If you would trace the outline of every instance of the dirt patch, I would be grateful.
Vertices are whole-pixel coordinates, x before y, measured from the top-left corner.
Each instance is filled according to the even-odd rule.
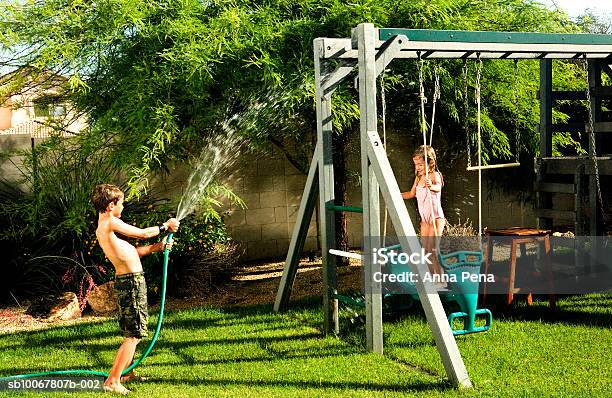
[[[270,304],[274,303],[284,267],[284,261],[276,262],[254,263],[244,265],[239,273],[234,277],[230,283],[203,297],[192,297],[184,299],[172,299],[167,303],[168,309],[178,309],[205,306],[225,307]],[[314,261],[302,260],[300,264],[292,292],[291,299],[296,300],[314,296],[320,296],[322,291],[322,268],[320,260]],[[338,267],[338,285],[343,290],[359,290],[361,286],[361,268],[358,261],[352,260],[349,267]]]
[[[50,322],[43,321],[26,314],[27,306],[17,307],[11,307],[0,309],[0,334],[6,334],[15,332],[24,331],[44,329],[50,327],[75,325],[73,324],[92,322],[99,322],[111,319],[110,317],[87,315],[77,319],[63,321],[59,320]]]
[[[229,283],[202,297],[174,298],[168,298],[166,302],[166,310],[178,310],[204,306],[223,307],[260,305],[274,303],[282,274],[284,265],[284,260],[279,262],[263,262],[247,264],[241,267],[240,271]],[[101,316],[86,313],[82,318],[68,321],[44,322],[25,314],[27,303],[21,303],[21,307],[17,306],[0,309],[0,334],[12,333],[21,331],[42,329],[50,327],[65,326],[86,322],[98,322],[113,319],[115,317]],[[304,260],[300,264],[293,288],[291,299],[296,300],[314,296],[321,297],[322,287],[322,275],[321,260],[311,261]],[[338,267],[338,285],[341,290],[361,290],[361,268],[358,261],[352,260],[348,267]],[[157,306],[153,306],[150,310],[155,311]]]

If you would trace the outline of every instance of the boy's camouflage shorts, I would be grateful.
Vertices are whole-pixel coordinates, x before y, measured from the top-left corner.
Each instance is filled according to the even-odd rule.
[[[132,273],[119,275],[115,277],[115,290],[117,294],[119,311],[119,324],[124,336],[141,338],[147,336],[148,309],[146,281],[145,282],[144,272]]]

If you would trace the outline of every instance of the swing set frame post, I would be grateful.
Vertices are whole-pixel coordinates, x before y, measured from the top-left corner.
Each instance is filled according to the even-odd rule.
[[[333,173],[331,142],[331,100],[334,90],[357,72],[359,89],[363,218],[363,255],[367,319],[366,328],[368,350],[383,353],[382,300],[380,284],[373,283],[372,273],[379,269],[367,252],[380,244],[380,209],[379,196],[381,192],[403,252],[418,252],[421,247],[378,132],[376,105],[376,79],[393,59],[417,59],[419,52],[424,59],[539,59],[546,63],[553,59],[599,59],[612,58],[612,35],[578,34],[555,34],[512,32],[478,32],[399,29],[377,29],[371,24],[365,23],[357,26],[350,39],[319,38],[314,40],[315,76],[318,142],[293,233],[283,275],[274,309],[279,312],[286,309],[297,270],[297,264],[312,215],[314,196],[319,193],[324,289],[324,329],[326,333],[338,333],[336,274],[333,247]],[[426,291],[423,283],[417,283],[416,287],[449,380],[456,387],[470,387],[471,383],[438,294]],[[412,270],[420,275],[427,270],[416,266]],[[311,173],[320,175],[317,180]]]

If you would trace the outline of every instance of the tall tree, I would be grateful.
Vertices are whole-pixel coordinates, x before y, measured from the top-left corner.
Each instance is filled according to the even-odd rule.
[[[549,10],[534,0],[419,0],[410,2],[360,0],[351,2],[336,0],[101,0],[93,2],[74,0],[21,1],[1,0],[0,5],[0,66],[29,70],[32,74],[50,71],[68,77],[65,94],[89,120],[90,127],[80,138],[83,146],[91,149],[102,144],[109,149],[116,164],[129,169],[131,195],[141,192],[151,174],[165,169],[170,162],[183,160],[195,154],[212,136],[225,133],[219,126],[235,113],[251,120],[233,120],[240,131],[258,145],[273,145],[282,150],[293,164],[304,172],[311,156],[315,125],[312,40],[317,37],[350,37],[351,28],[362,22],[410,28],[563,32],[578,29],[561,13]],[[512,150],[507,132],[515,117],[511,63],[485,62],[485,81],[492,83],[483,88],[483,119],[486,159],[509,157]],[[389,124],[417,131],[414,63],[394,63],[387,75]],[[438,63],[444,92],[440,112],[444,132],[458,142],[451,132],[460,130],[462,123],[462,83],[458,78],[462,63],[451,61]],[[536,125],[538,121],[536,98],[537,64],[528,60],[521,69],[519,99],[521,106],[519,117],[524,147],[534,152],[537,147]],[[358,128],[357,93],[350,87],[341,87],[334,96],[334,124],[337,151],[344,154],[348,135]],[[335,176],[339,182],[337,197],[344,198],[346,172]],[[429,83],[432,78],[432,68],[427,68],[424,73]],[[568,66],[563,76],[575,73]],[[9,86],[11,91],[20,90],[17,84]]]

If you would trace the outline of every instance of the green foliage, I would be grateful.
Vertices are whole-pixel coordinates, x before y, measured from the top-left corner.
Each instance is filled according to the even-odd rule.
[[[183,269],[193,262],[206,257],[216,251],[223,250],[224,245],[230,244],[231,240],[222,218],[214,208],[213,203],[219,202],[214,196],[204,200],[210,206],[207,211],[200,211],[195,215],[188,216],[181,221],[180,232],[174,236],[174,242],[170,258],[169,289],[169,294],[175,294],[179,291],[180,277]],[[144,228],[154,225],[160,225],[172,216],[172,210],[168,203],[163,201],[152,202],[148,194],[138,200],[130,201],[126,203],[122,218],[129,224]],[[147,277],[149,292],[156,293],[160,290],[162,281],[162,272],[161,265],[163,260],[162,253],[155,254],[141,258],[142,265]],[[136,246],[141,246],[157,242],[161,238],[156,238],[151,241],[144,241],[130,240]],[[209,215],[212,211],[217,217]],[[98,246],[96,250],[102,253]],[[150,297],[156,299],[155,294]]]
[[[26,237],[39,236],[47,244],[57,241],[81,240],[90,230],[90,225],[95,214],[90,202],[94,186],[100,182],[113,180],[116,175],[109,165],[104,152],[88,153],[75,141],[54,137],[36,146],[33,150],[19,153],[24,159],[23,165],[19,165],[20,178],[16,183],[27,189],[19,195],[13,196],[8,194],[3,197],[4,203],[0,211],[8,215],[15,223],[19,223],[19,228],[10,229],[3,233],[3,237],[23,241]],[[9,186],[9,181],[4,181],[5,186]]]
[[[88,152],[75,140],[55,137],[37,145],[33,150],[20,152],[25,162],[19,166],[20,178],[17,182],[3,179],[0,197],[0,218],[5,221],[0,240],[14,248],[6,281],[17,295],[34,295],[49,291],[61,291],[69,289],[78,293],[82,303],[93,286],[103,280],[108,272],[102,261],[101,253],[95,251],[93,246],[96,216],[90,199],[95,185],[103,181],[112,181],[116,176],[108,162],[105,152]]]
[[[235,105],[245,110],[257,102],[271,102],[267,112],[258,115],[259,122],[248,134],[255,144],[278,146],[302,171],[307,168],[314,131],[314,101],[312,40],[317,37],[349,37],[353,27],[362,22],[371,22],[377,25],[415,28],[560,32],[577,31],[577,27],[562,13],[549,10],[534,0],[420,0],[411,2],[315,0],[232,1],[222,0],[203,2],[195,0],[158,2],[123,0],[105,0],[87,3],[57,0],[16,2],[3,0],[0,9],[0,44],[13,52],[1,62],[14,67],[34,66],[33,72],[49,70],[69,77],[67,87],[70,98],[89,116],[92,140],[107,143],[114,165],[121,167],[129,166],[128,198],[146,191],[150,174],[166,171],[172,162],[194,157],[212,135],[223,134],[218,127]],[[483,97],[486,124],[484,133],[486,159],[503,159],[512,156],[511,128],[515,115],[512,96],[511,65],[508,61],[485,62]],[[413,63],[394,63],[387,77],[390,123],[416,131],[415,70]],[[520,126],[524,140],[521,146],[531,153],[538,151],[536,128],[538,117],[535,95],[537,62],[527,61],[521,65],[519,80]],[[461,62],[440,61],[443,92],[441,107],[443,133],[451,139],[462,124],[462,84],[459,80]],[[339,134],[354,131],[358,121],[357,93],[348,86],[339,89],[334,98],[334,125]],[[578,69],[568,63],[569,70],[561,74],[555,73],[555,78],[570,81]],[[559,147],[576,145],[562,136],[554,140]],[[425,73],[428,88],[431,82],[431,67]],[[475,115],[472,109],[468,117],[473,125]]]
[[[219,181],[212,181],[206,188],[203,196],[198,206],[198,213],[204,222],[222,222],[222,215],[218,212],[218,208],[222,207],[223,204],[220,198],[224,198],[234,205],[243,209],[246,208],[245,202],[226,185],[218,182]]]
[[[47,291],[75,290],[83,303],[94,286],[110,279],[114,274],[113,268],[97,243],[95,232],[98,216],[91,203],[91,194],[95,185],[103,182],[122,181],[104,150],[88,151],[89,146],[79,138],[46,140],[32,150],[19,153],[26,159],[19,169],[21,177],[19,181],[0,180],[0,220],[5,227],[0,233],[0,245],[10,260],[7,267],[6,290],[20,296],[41,294]],[[203,196],[200,215],[184,219],[173,249],[174,266],[180,268],[181,260],[205,255],[230,241],[217,207],[224,194],[235,206],[243,203],[226,187],[215,182]],[[123,217],[125,221],[143,228],[161,224],[173,215],[174,207],[168,200],[154,198],[150,195],[142,195],[139,199],[126,201]],[[158,287],[161,279],[161,256],[154,255],[143,258],[143,266],[149,273],[152,288]],[[134,240],[133,244],[144,244]]]

